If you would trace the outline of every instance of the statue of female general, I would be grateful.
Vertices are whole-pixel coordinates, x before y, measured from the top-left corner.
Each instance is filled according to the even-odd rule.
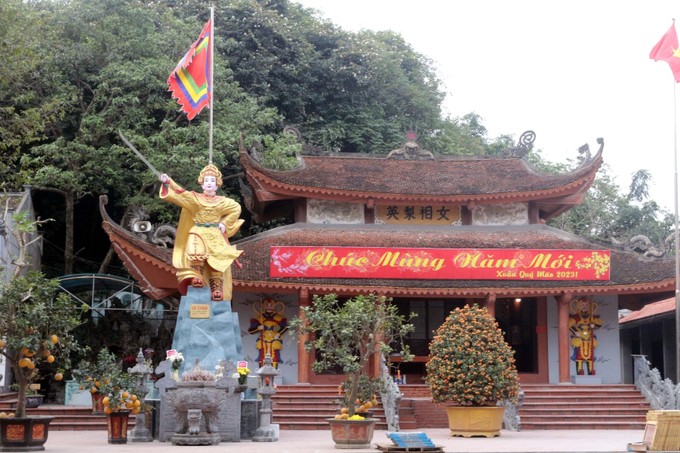
[[[166,174],[161,174],[159,179],[162,183],[160,190],[160,198],[182,208],[173,253],[173,265],[177,270],[177,277],[180,283],[180,292],[185,295],[188,286],[199,287],[209,284],[211,291],[211,297],[213,301],[231,300],[232,292],[231,264],[243,253],[230,244],[228,239],[238,231],[244,221],[240,219],[241,207],[238,203],[230,198],[217,195],[217,188],[222,186],[222,174],[215,165],[209,164],[199,173],[198,181],[203,190],[203,194],[183,189]]]

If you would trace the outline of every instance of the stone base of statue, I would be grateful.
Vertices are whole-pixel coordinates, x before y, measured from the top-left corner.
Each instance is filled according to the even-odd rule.
[[[181,297],[172,345],[172,349],[182,353],[185,361],[183,367],[184,371],[189,370],[195,365],[197,358],[201,369],[213,371],[216,365],[225,360],[236,363],[243,358],[241,337],[238,314],[231,311],[231,301],[212,301],[210,289],[206,286],[199,288],[189,287],[186,295]]]
[[[220,443],[220,436],[217,434],[200,433],[196,435],[184,434],[175,434],[170,438],[172,445],[186,445],[191,446],[212,445],[216,445]]]
[[[252,436],[252,441],[257,442],[274,442],[278,441],[279,435],[279,424],[270,424],[269,426],[257,428],[253,437]]]
[[[172,369],[169,361],[160,362],[155,374],[164,376],[154,383],[160,394],[159,427],[158,439],[163,442],[170,441],[179,445],[207,445],[200,441],[209,442],[215,435],[222,442],[239,442],[241,427],[241,391],[237,379],[231,377],[236,370],[236,363],[242,359],[242,345],[237,314],[231,312],[231,303],[225,301],[217,302],[211,301],[211,293],[207,287],[199,288],[189,287],[187,295],[181,298],[173,342],[173,348],[184,355],[183,372],[191,370],[197,359],[201,370],[214,371],[216,365],[224,365],[223,378],[213,382],[187,400],[196,399],[190,404],[184,403],[186,389],[199,383],[177,381],[172,378]],[[213,392],[211,397],[206,399],[199,395],[203,392]],[[209,435],[200,439],[187,439],[187,435],[193,437],[202,436]]]

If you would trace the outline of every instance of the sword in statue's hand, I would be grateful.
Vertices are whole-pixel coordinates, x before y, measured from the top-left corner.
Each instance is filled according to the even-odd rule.
[[[131,143],[123,134],[120,130],[118,132],[120,137],[125,144],[137,155],[156,176],[160,179],[161,173],[141,154]]]

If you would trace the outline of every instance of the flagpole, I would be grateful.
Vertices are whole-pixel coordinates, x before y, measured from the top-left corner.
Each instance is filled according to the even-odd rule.
[[[677,83],[673,79],[674,121],[674,204],[675,226],[675,317],[676,339],[676,383],[680,382],[680,239],[678,208],[678,161],[677,138],[677,102],[676,87]]]
[[[209,47],[210,55],[210,103],[209,108],[210,112],[209,117],[209,164],[213,164],[213,111],[214,87],[213,83],[214,79],[214,43],[215,39],[214,30],[214,6],[210,6],[210,24],[211,22],[210,31]]]

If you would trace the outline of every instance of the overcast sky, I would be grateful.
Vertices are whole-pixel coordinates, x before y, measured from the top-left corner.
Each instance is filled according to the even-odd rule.
[[[526,129],[536,132],[535,147],[541,149],[545,158],[558,163],[577,158],[580,145],[588,143],[593,153],[598,149],[596,138],[605,139],[604,160],[626,194],[635,170],[646,169],[652,173],[651,197],[670,212],[674,211],[675,153],[675,101],[677,89],[667,63],[649,60],[649,52],[670,27],[675,16],[680,16],[680,0],[658,0],[622,2],[595,0],[549,1],[541,0],[293,0],[320,11],[324,17],[346,30],[390,30],[400,33],[413,48],[431,59],[445,85],[447,113],[456,118],[472,112],[480,114],[491,138],[508,133],[517,139]]]

